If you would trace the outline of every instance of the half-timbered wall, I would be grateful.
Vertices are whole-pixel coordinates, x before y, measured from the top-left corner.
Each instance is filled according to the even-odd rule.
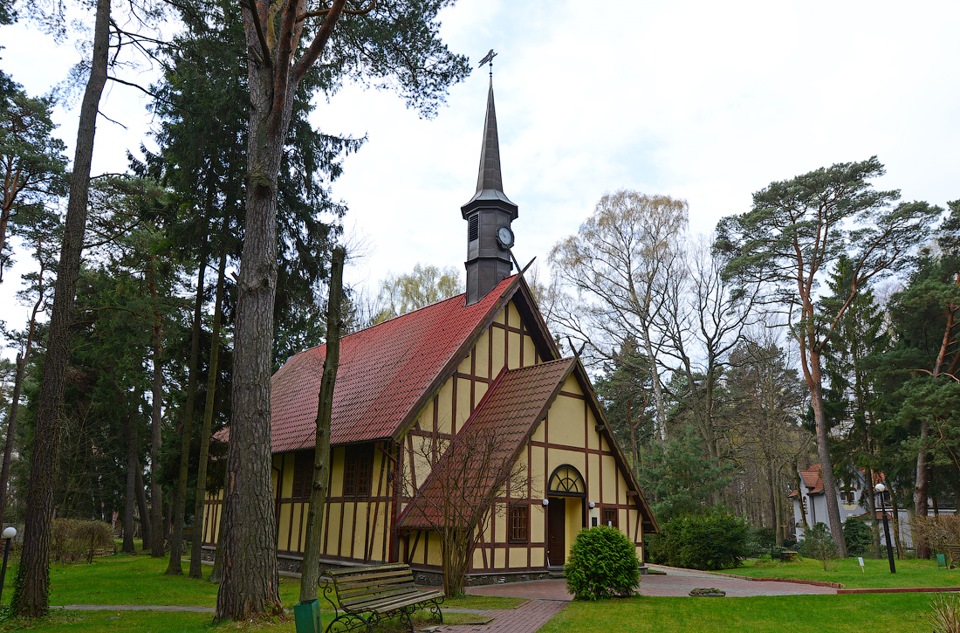
[[[503,368],[514,369],[542,362],[531,334],[512,301],[501,311],[453,373],[420,412],[414,425],[396,450],[386,442],[374,445],[369,497],[343,496],[343,486],[346,446],[332,448],[328,498],[320,539],[323,558],[363,561],[402,560],[411,564],[439,568],[441,563],[439,541],[427,532],[413,532],[394,542],[391,532],[395,479],[401,488],[399,514],[413,493],[414,485],[423,484],[437,455],[429,448],[439,440],[446,441],[459,431]],[[565,551],[569,549],[579,531],[604,517],[603,510],[616,512],[616,526],[634,541],[640,555],[643,541],[638,504],[627,494],[628,484],[616,464],[613,450],[598,429],[598,422],[576,378],[572,374],[518,458],[528,475],[526,488],[518,498],[503,498],[482,533],[472,561],[471,573],[541,571],[547,563],[548,507],[542,503],[557,494],[548,490],[551,475],[559,466],[570,465],[581,475],[586,488],[580,495],[563,497]],[[304,549],[308,498],[293,496],[297,454],[274,454],[274,485],[278,523],[278,553],[298,557]],[[510,543],[508,528],[508,506],[515,502],[529,505],[528,543]],[[213,494],[205,504],[204,543],[216,543],[221,497]],[[394,470],[394,449],[403,466]],[[562,560],[550,560],[550,565],[563,565],[567,552]]]
[[[627,481],[619,470],[611,446],[598,430],[597,420],[576,378],[571,375],[518,459],[529,475],[526,491],[521,498],[504,498],[485,526],[473,558],[470,572],[501,571],[523,571],[543,569],[547,562],[547,507],[542,503],[552,495],[547,489],[550,475],[559,465],[571,465],[583,476],[587,488],[583,495],[564,497],[564,541],[568,552],[579,530],[599,522],[603,508],[614,510],[619,518],[616,525],[636,543],[638,555],[643,554],[639,507],[627,495]],[[417,428],[407,436],[406,452],[424,454],[421,442],[429,441],[432,432],[446,433],[461,426],[505,364],[511,369],[542,362],[512,302],[482,337],[455,374],[419,418]],[[440,545],[435,536],[420,531],[406,536],[405,560],[413,564],[440,566]],[[509,504],[518,502],[529,504],[529,542],[525,544],[510,543],[508,528]],[[419,470],[414,480],[422,484],[428,465],[414,461]],[[562,561],[550,560],[551,565],[563,565],[567,552]],[[461,406],[468,398],[469,406]],[[587,507],[592,500],[594,509]]]

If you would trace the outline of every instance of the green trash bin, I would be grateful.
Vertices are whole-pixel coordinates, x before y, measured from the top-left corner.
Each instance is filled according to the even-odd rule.
[[[301,601],[294,606],[294,613],[296,629],[296,633],[322,633],[320,613],[318,598],[313,600]]]

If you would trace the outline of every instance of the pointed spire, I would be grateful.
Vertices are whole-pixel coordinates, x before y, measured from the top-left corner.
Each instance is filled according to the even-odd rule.
[[[494,100],[494,96],[491,76],[488,95],[478,178],[476,192],[479,193],[485,189],[503,192],[497,124]]]
[[[511,217],[516,218],[516,206],[507,196],[503,190],[498,133],[491,73],[486,112],[476,193],[464,207],[464,217],[466,217],[466,208],[477,201],[497,201],[507,205],[513,209]]]

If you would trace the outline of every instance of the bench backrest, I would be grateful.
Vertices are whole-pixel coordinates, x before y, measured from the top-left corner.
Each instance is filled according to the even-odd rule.
[[[383,565],[335,570],[325,574],[332,579],[336,587],[337,596],[341,606],[346,610],[362,608],[364,604],[374,603],[411,593],[417,591],[412,572],[407,564],[388,564]]]

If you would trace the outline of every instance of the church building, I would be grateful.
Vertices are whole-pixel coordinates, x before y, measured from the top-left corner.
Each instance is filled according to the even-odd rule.
[[[512,221],[518,217],[518,208],[503,191],[492,80],[488,97],[476,194],[460,209],[466,225],[466,292],[343,337],[332,412],[330,481],[320,537],[323,562],[333,566],[400,561],[411,565],[421,578],[437,578],[442,567],[439,532],[446,522],[476,520],[472,513],[491,507],[477,527],[468,569],[468,583],[498,582],[545,577],[563,567],[578,531],[597,524],[610,525],[626,534],[642,559],[646,536],[659,528],[605,416],[580,359],[562,356],[521,273],[514,271]],[[295,355],[272,377],[272,445],[278,553],[282,568],[297,569],[303,553],[315,439],[318,396],[326,348],[322,345]],[[212,494],[206,502],[202,528],[205,545],[215,545],[221,512],[220,497]]]

